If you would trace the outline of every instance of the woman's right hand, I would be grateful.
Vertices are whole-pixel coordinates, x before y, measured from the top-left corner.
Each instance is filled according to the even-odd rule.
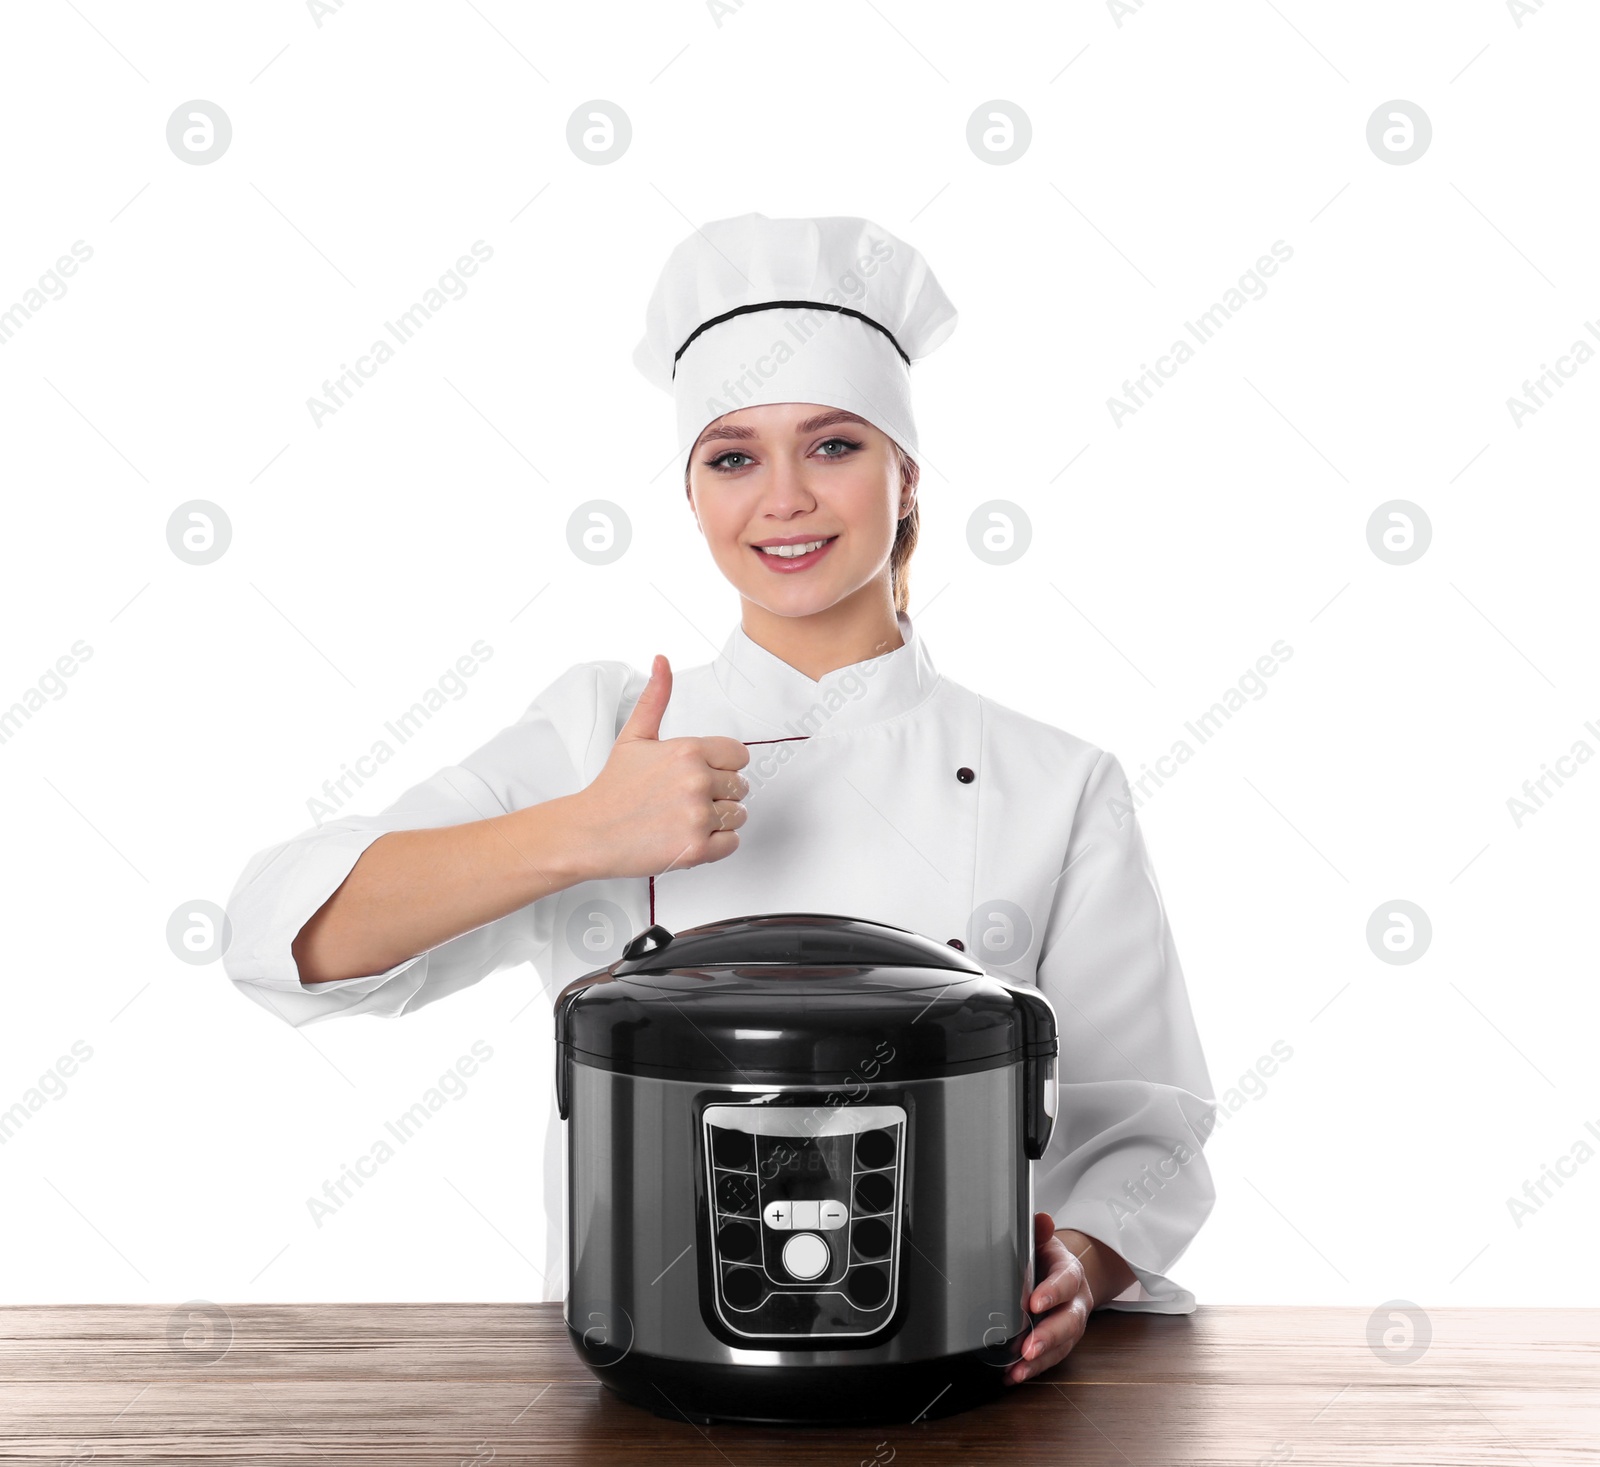
[[[671,670],[665,656],[654,657],[649,681],[619,735],[599,776],[575,798],[582,813],[579,837],[585,848],[584,863],[595,878],[649,876],[723,859],[737,849],[750,784],[739,771],[749,763],[749,749],[738,739],[719,736],[659,739],[659,727],[671,696]]]

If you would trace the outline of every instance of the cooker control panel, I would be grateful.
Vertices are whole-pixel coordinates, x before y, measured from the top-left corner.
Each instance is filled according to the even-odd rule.
[[[747,1337],[859,1336],[880,1330],[893,1315],[896,1300],[900,1239],[901,1186],[907,1114],[899,1105],[837,1106],[790,1099],[789,1103],[713,1104],[703,1110],[703,1138],[712,1245],[711,1273],[717,1313],[728,1329]]]

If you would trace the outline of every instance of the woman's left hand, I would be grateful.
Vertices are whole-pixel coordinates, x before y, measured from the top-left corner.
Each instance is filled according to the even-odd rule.
[[[1039,1211],[1034,1218],[1036,1266],[1045,1272],[1026,1303],[1030,1313],[1041,1316],[1023,1340],[1022,1359],[1006,1369],[1007,1384],[1017,1384],[1055,1365],[1069,1353],[1083,1336],[1089,1315],[1096,1306],[1096,1287],[1106,1300],[1114,1297],[1134,1281],[1132,1271],[1121,1257],[1088,1236],[1069,1229],[1057,1231],[1051,1214]]]

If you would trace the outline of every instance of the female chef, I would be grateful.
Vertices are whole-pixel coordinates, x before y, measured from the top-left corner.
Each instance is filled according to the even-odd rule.
[[[1007,1379],[1018,1383],[1067,1355],[1096,1307],[1188,1313],[1194,1297],[1165,1276],[1210,1212],[1215,1197],[1202,1147],[1215,1113],[1212,1091],[1160,892],[1115,755],[941,677],[907,613],[908,562],[918,534],[918,455],[909,367],[951,335],[957,314],[918,251],[863,218],[772,219],[753,214],[709,223],[674,249],[654,290],[635,364],[674,398],[687,502],[717,569],[739,595],[740,616],[714,661],[675,673],[658,654],[646,674],[620,660],[574,664],[481,749],[409,790],[380,815],[336,818],[251,858],[231,898],[226,972],[241,989],[294,1026],[339,1014],[407,1014],[519,961],[533,961],[548,994],[616,959],[631,936],[654,921],[676,931],[719,918],[780,910],[847,913],[907,928],[967,950],[997,976],[1037,985],[1055,1004],[1060,1032],[1058,1116],[1050,1147],[1035,1169],[1038,1324]],[[545,1298],[564,1298],[565,1219],[558,1124],[552,1105],[544,1157],[548,1233]]]

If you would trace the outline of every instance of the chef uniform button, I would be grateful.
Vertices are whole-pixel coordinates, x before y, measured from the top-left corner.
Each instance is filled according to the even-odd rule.
[[[950,938],[947,944],[958,950],[964,951],[964,943],[962,939],[958,938]]]
[[[970,783],[976,778],[973,770],[967,767],[963,766],[956,771],[956,778],[961,782],[965,784]]]

